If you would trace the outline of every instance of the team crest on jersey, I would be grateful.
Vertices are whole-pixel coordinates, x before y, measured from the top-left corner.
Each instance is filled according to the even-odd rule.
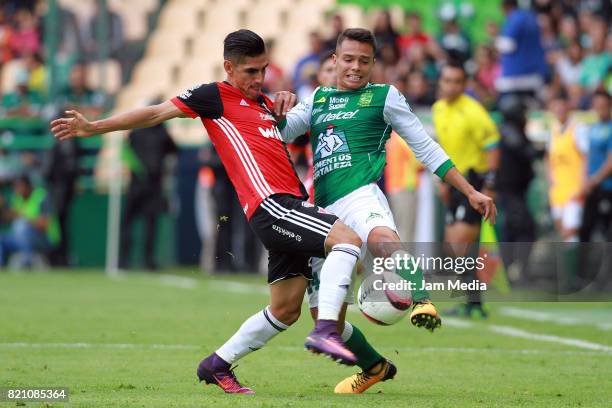
[[[317,144],[314,157],[317,160],[324,159],[336,153],[349,153],[349,147],[343,130],[336,129],[333,125],[329,125],[325,132],[320,133],[317,137]]]
[[[373,97],[373,93],[371,91],[367,91],[362,94],[361,95],[358,101],[357,105],[360,107],[366,107],[370,105],[372,101]]]

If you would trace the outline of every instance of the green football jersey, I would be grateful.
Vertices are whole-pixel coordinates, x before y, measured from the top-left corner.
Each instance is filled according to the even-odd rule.
[[[280,125],[284,140],[289,141],[309,130],[313,154],[315,199],[317,205],[325,207],[361,187],[376,181],[381,177],[386,161],[385,146],[393,128],[408,142],[418,158],[433,171],[440,169],[444,171],[448,170],[448,157],[436,142],[427,135],[420,122],[411,111],[403,96],[394,86],[383,84],[370,84],[358,90],[348,91],[338,90],[334,87],[318,87],[307,100],[300,103],[289,112],[286,122]]]

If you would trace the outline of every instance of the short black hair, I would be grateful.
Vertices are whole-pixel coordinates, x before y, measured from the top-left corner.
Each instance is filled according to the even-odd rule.
[[[464,79],[468,79],[468,75],[464,65],[460,61],[454,60],[450,59],[452,60],[447,61],[443,66],[442,69],[446,68],[457,69],[463,72]]]
[[[375,54],[377,50],[377,46],[375,37],[371,31],[366,29],[360,28],[350,28],[345,30],[337,37],[336,50],[339,49],[343,41],[347,39],[357,41],[362,43],[366,43],[372,46],[374,52]]]
[[[224,40],[224,49],[223,53],[224,59],[233,61],[234,62],[241,62],[246,57],[255,57],[264,54],[266,51],[264,40],[257,34],[251,30],[241,29],[227,35]]]
[[[568,101],[569,99],[569,95],[567,91],[563,88],[561,88],[551,96],[551,101],[555,100],[559,100]]]

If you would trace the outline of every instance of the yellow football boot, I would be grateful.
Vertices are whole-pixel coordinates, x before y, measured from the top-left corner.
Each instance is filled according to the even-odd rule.
[[[428,330],[432,332],[437,328],[441,327],[442,322],[440,316],[437,311],[433,303],[429,300],[424,300],[414,304],[413,309],[410,315],[410,320],[413,325],[417,327],[423,327]]]
[[[346,378],[336,385],[333,393],[342,394],[358,394],[362,393],[375,384],[382,381],[393,379],[397,371],[397,369],[393,363],[388,360],[384,360],[374,366],[367,372],[362,371]]]

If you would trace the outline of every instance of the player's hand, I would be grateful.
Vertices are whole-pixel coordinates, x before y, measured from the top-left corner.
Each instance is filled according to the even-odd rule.
[[[51,131],[55,137],[61,141],[76,137],[88,137],[95,134],[94,126],[80,113],[74,110],[69,110],[65,112],[68,117],[59,118],[51,122]]]
[[[495,224],[496,214],[497,216],[497,211],[496,207],[492,198],[475,190],[468,195],[468,199],[471,206],[482,215],[484,216],[484,221],[489,220],[491,224]]]
[[[290,92],[286,91],[276,92],[273,107],[273,112],[276,117],[277,121],[281,121],[286,115],[289,110],[294,107],[297,101],[297,96]]]

